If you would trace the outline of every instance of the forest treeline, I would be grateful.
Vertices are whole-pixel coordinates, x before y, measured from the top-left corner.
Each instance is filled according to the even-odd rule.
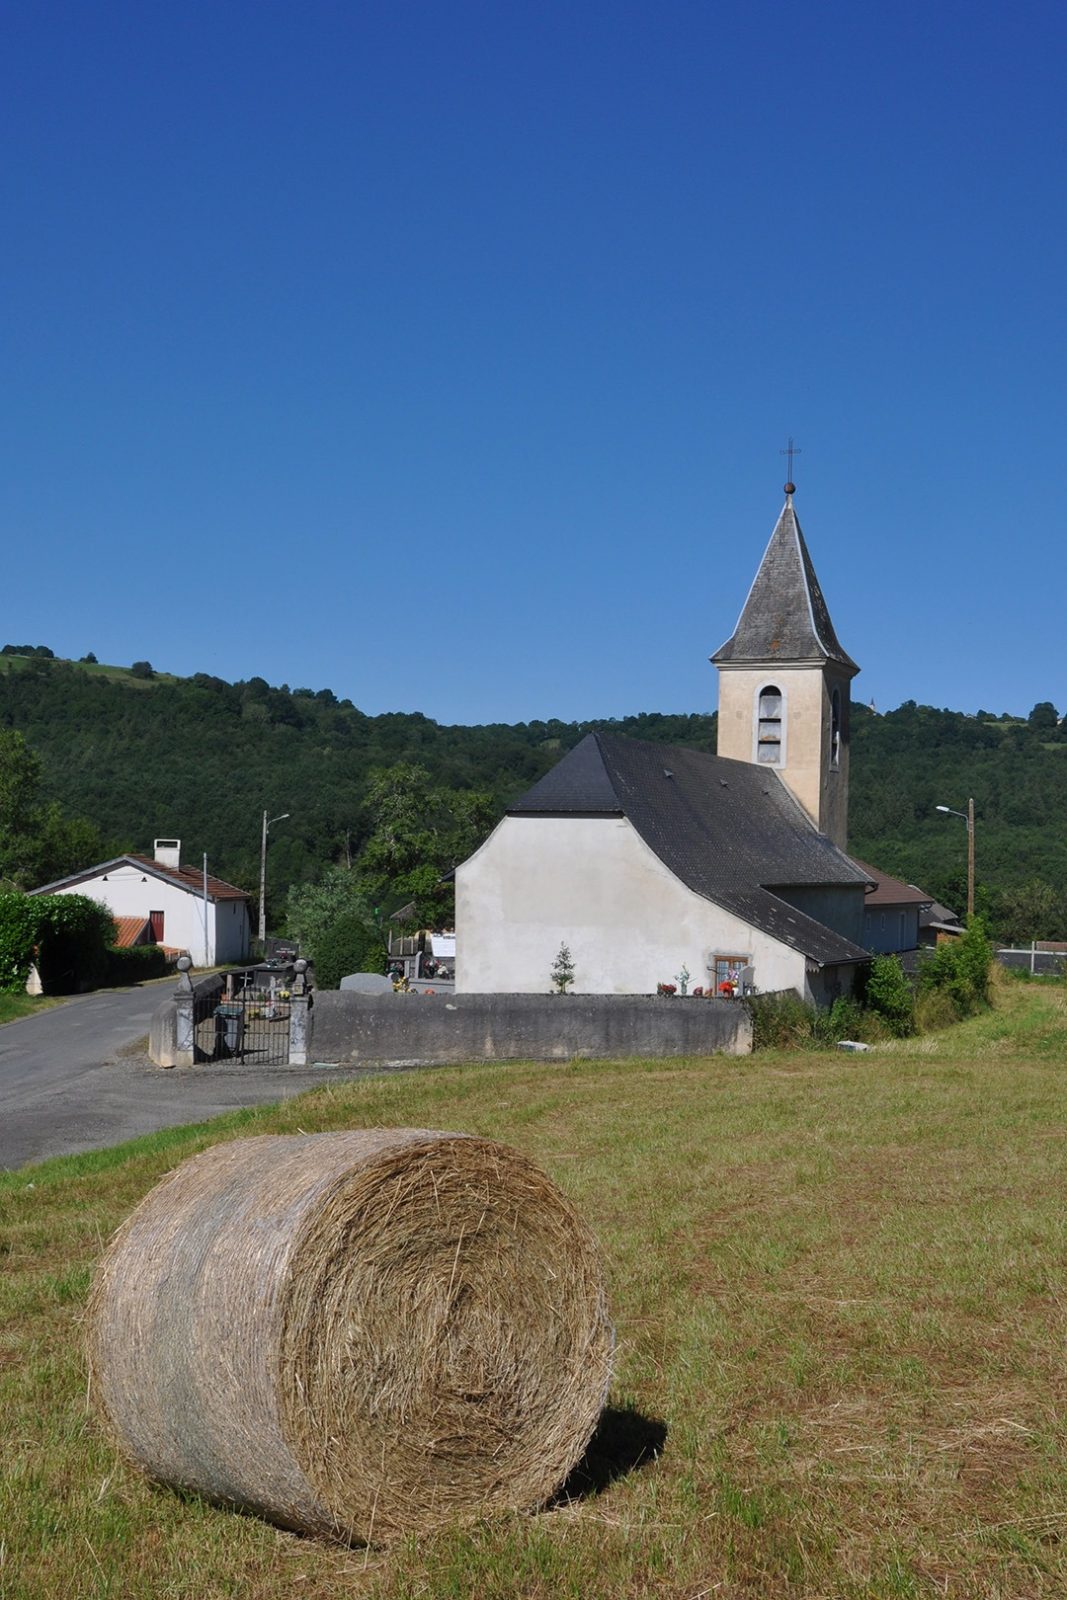
[[[272,686],[259,676],[234,684],[204,673],[178,680],[149,673],[53,659],[37,647],[31,656],[0,650],[0,729],[18,733],[35,760],[35,815],[51,818],[52,851],[33,859],[54,876],[88,862],[63,858],[98,839],[101,858],[127,850],[150,851],[154,836],[181,837],[185,859],[198,863],[206,851],[211,871],[254,891],[258,884],[262,814],[290,813],[270,834],[268,906],[280,914],[290,886],[318,882],[330,866],[371,868],[374,898],[397,899],[414,872],[412,851],[429,850],[434,872],[454,865],[514,800],[589,731],[599,728],[630,736],[715,750],[715,715],[643,713],[617,719],[466,726],[440,724],[416,712],[369,716],[331,691]],[[934,809],[939,803],[962,811],[975,798],[979,900],[1003,938],[1054,937],[1067,931],[1067,740],[1053,704],[1044,701],[1025,717],[970,715],[907,703],[880,716],[859,704],[852,707],[850,848],[862,858],[921,887],[959,911],[965,900],[966,831],[963,823]],[[421,832],[399,796],[410,782],[433,826]],[[0,815],[0,878],[6,873],[3,857],[4,818]]]

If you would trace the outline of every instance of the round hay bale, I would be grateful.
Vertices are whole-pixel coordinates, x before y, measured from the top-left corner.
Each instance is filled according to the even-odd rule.
[[[521,1154],[494,1142],[453,1133],[389,1129],[245,1139],[218,1145],[184,1163],[150,1192],[112,1240],[95,1279],[88,1316],[92,1394],[123,1453],[155,1479],[258,1514],[291,1529],[369,1543],[502,1510],[534,1508],[552,1496],[586,1449],[606,1397],[612,1348],[598,1249],[588,1229],[555,1185]]]

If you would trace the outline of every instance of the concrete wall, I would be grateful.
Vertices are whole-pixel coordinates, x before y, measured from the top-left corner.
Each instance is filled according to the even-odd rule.
[[[568,945],[576,968],[575,994],[650,995],[660,982],[673,982],[684,964],[690,972],[690,988],[711,983],[710,963],[716,955],[742,957],[754,967],[754,984],[763,991],[794,988],[805,994],[805,957],[690,890],[670,872],[625,818],[505,817],[476,854],[456,872],[456,993],[545,994],[551,987],[550,970],[562,941]]]
[[[115,917],[135,916],[147,918],[151,910],[161,910],[164,914],[163,944],[187,950],[198,965],[210,965],[243,959],[249,949],[249,922],[246,901],[208,901],[208,947],[205,953],[203,897],[128,864],[109,872],[53,892],[83,895],[107,906]]]
[[[767,768],[778,772],[821,831],[844,849],[847,842],[849,748],[849,680],[845,674],[835,672],[831,665],[802,667],[774,664],[737,667],[719,665],[718,755],[756,764],[757,705],[760,691],[773,683],[783,694],[783,757],[781,766]],[[834,687],[839,690],[841,710],[841,734],[838,767],[831,766],[831,700]]]
[[[386,1061],[438,1064],[482,1060],[704,1056],[712,1053],[747,1054],[751,1049],[751,1021],[743,1005],[734,1001],[627,996],[479,994],[448,996],[373,995],[328,991],[314,994],[309,1060],[349,1065]]]

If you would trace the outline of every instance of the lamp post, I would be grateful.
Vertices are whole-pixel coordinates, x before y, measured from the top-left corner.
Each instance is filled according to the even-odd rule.
[[[972,796],[968,801],[968,808],[966,813],[941,805],[934,807],[938,812],[958,816],[967,823],[968,843],[968,867],[967,912],[968,919],[974,916],[975,867],[974,840],[974,801]]]
[[[275,822],[288,818],[291,814],[287,813],[268,819],[267,809],[263,810],[259,910],[259,941],[265,955],[266,925],[265,905],[266,887],[266,867],[267,845],[269,829]]]

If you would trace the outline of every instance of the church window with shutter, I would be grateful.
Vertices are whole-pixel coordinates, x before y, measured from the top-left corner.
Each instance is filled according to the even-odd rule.
[[[756,754],[758,764],[782,766],[784,758],[784,697],[779,687],[772,684],[763,686],[758,693],[757,718]]]

